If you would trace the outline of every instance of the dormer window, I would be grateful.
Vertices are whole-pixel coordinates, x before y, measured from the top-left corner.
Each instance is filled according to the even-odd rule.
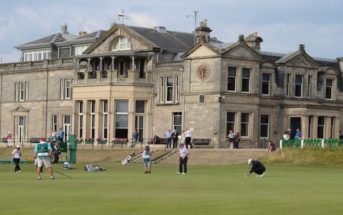
[[[127,37],[120,37],[114,45],[112,49],[112,51],[126,50],[130,50],[131,48],[131,44]]]

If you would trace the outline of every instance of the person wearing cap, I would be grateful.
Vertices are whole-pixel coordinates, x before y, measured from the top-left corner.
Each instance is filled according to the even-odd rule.
[[[20,149],[20,145],[17,145],[15,149],[12,152],[13,163],[15,164],[15,170],[14,168],[15,173],[20,173],[21,169],[19,163],[20,165],[20,159],[22,154],[21,153]]]
[[[180,144],[179,155],[179,170],[178,174],[180,174],[185,175],[187,172],[187,163],[189,156],[189,152],[187,148],[184,143],[182,143]]]
[[[256,175],[256,177],[263,177],[264,175],[264,173],[266,169],[264,165],[263,166],[262,162],[258,161],[259,160],[248,159],[248,164],[251,165],[251,169],[250,169],[249,173],[246,174],[246,176],[250,176],[253,173],[257,174]]]
[[[35,151],[35,156],[37,159],[37,167],[36,171],[37,179],[40,180],[41,180],[41,173],[40,168],[44,165],[47,169],[51,179],[55,179],[51,165],[51,161],[50,158],[52,150],[51,145],[47,142],[46,142],[44,138],[41,138],[39,143],[35,146],[34,153]]]

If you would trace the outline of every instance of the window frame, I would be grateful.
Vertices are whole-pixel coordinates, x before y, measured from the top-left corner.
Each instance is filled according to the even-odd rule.
[[[237,77],[237,71],[238,67],[232,66],[228,66],[227,77],[227,83],[226,90],[230,92],[236,92],[237,90],[237,83],[236,85]],[[232,84],[234,89],[229,89],[229,84]],[[234,72],[234,76],[233,74],[230,74],[230,72]],[[234,71],[230,71],[230,69],[234,69]],[[232,79],[232,81],[229,80]]]

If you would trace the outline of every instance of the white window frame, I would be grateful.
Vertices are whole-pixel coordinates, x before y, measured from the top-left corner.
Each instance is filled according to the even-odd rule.
[[[236,84],[237,80],[237,73],[238,67],[234,66],[228,66],[227,77],[227,83],[226,90],[230,92],[236,92],[237,88],[237,82]],[[230,78],[234,78],[234,90],[229,90],[228,87],[228,79]],[[235,68],[235,75],[233,76],[231,75],[230,77],[229,73],[229,69],[231,68]]]
[[[303,87],[304,79],[304,75],[298,74],[297,73],[294,77],[294,96],[298,98],[302,98],[303,96]],[[300,86],[300,94],[302,95],[298,96],[296,94],[296,90],[297,86]],[[298,83],[297,82],[297,76],[300,76],[301,78],[301,82],[300,84]]]
[[[160,103],[175,103],[179,102],[179,81],[178,76],[164,76],[160,78]],[[168,93],[171,93],[170,99],[168,99]],[[170,81],[171,85],[168,85],[168,80]]]
[[[261,95],[266,96],[272,95],[271,94],[271,81],[270,83],[271,78],[271,74],[269,73],[262,73],[261,82]],[[263,84],[266,83],[267,83],[268,87],[268,93],[266,94],[263,93]],[[268,81],[264,80],[263,77],[264,75],[268,75]]]
[[[96,121],[96,115],[95,117],[96,109],[96,102],[95,100],[91,100],[90,102],[89,100],[90,114],[90,127],[89,125],[90,133],[90,138],[94,139],[97,137],[95,137]],[[94,129],[94,133],[93,131]]]
[[[102,105],[102,112],[103,116],[102,127],[102,138],[104,139],[108,139],[108,133],[109,135],[108,130],[108,100],[103,100],[101,101]],[[105,134],[106,132],[106,136],[105,138]]]
[[[51,121],[51,131],[52,131],[56,132],[58,129],[58,115],[56,114],[52,114]]]
[[[243,113],[240,113],[241,120],[240,124],[241,122],[240,129],[240,133],[241,137],[247,137],[245,138],[249,137],[250,133],[249,131],[250,117],[251,114],[250,113],[246,113],[242,112]],[[246,126],[246,130],[247,134],[245,135],[242,134],[242,129],[243,125]],[[243,115],[244,114],[248,115],[247,116],[247,121],[245,122],[242,121]]]
[[[77,104],[78,110],[78,136],[79,138],[83,138],[83,115],[84,109],[83,111],[84,106],[83,101],[79,101]]]
[[[127,37],[119,37],[115,44],[114,45],[112,49],[112,51],[127,50],[131,50],[131,43]]]
[[[250,84],[251,70],[252,72],[251,68],[242,68],[242,72],[241,70],[242,74],[241,87],[241,92],[244,93],[249,93],[250,91],[250,87],[251,89]],[[244,80],[247,80],[248,84],[248,89],[247,91],[243,91],[243,84]],[[249,75],[249,77],[244,77],[243,74],[244,76],[244,71],[247,70]]]
[[[266,114],[261,114],[260,117],[260,137],[263,138],[269,138],[269,131],[270,125],[269,127],[270,121],[270,115]],[[266,126],[267,128],[267,136],[263,136],[261,135],[262,127],[262,126]],[[263,123],[262,120],[262,116],[267,116],[268,121],[267,123]]]
[[[329,79],[325,79],[325,96],[324,96],[326,100],[333,100],[333,93],[334,79],[331,79],[327,78]],[[330,98],[327,97],[327,91],[329,87],[330,89]],[[328,81],[331,81],[331,86],[328,86]]]
[[[15,85],[15,101],[23,102],[28,100],[28,82],[16,82]]]
[[[71,100],[72,98],[72,79],[61,79],[60,82],[60,96],[61,100]]]

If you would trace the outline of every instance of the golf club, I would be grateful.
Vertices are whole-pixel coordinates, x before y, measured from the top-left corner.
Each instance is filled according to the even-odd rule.
[[[55,172],[66,177],[71,179],[72,177],[58,171],[54,170],[54,172]]]

